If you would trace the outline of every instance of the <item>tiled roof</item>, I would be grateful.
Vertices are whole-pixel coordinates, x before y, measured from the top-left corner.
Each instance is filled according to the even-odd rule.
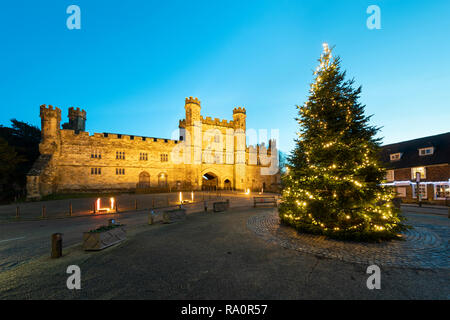
[[[390,169],[408,168],[412,167],[433,165],[440,164],[446,164],[450,163],[450,132],[446,133],[397,143],[382,146],[381,159],[386,165]],[[434,152],[432,155],[420,156],[419,153],[420,148],[434,147]],[[390,154],[401,153],[402,155],[400,160],[394,161],[390,161]]]

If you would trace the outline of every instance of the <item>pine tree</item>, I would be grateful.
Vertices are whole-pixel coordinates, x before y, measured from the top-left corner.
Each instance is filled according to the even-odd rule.
[[[399,215],[399,210],[391,203],[396,193],[381,185],[384,181],[386,172],[379,161],[380,139],[375,137],[379,128],[369,125],[370,117],[364,114],[364,106],[359,101],[361,87],[354,89],[354,80],[345,80],[346,72],[341,70],[339,57],[333,58],[332,52],[325,43],[324,50],[319,60],[320,64],[314,73],[314,81],[311,85],[309,99],[301,106],[297,106],[300,129],[295,149],[289,157],[289,173],[284,177],[282,200],[279,210],[282,223],[295,227],[298,231],[325,235],[336,238],[368,241],[397,238],[399,232],[405,228]]]

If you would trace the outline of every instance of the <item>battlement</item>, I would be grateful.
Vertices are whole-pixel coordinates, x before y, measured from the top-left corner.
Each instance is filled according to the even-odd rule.
[[[58,107],[54,107],[51,105],[48,106],[48,107],[44,104],[40,106],[40,117],[43,118],[43,117],[50,118],[57,118],[59,122],[61,119],[61,111]]]
[[[94,139],[97,143],[102,141],[107,142],[117,142],[121,141],[133,144],[138,143],[153,144],[155,143],[167,145],[173,145],[178,144],[178,140],[160,138],[129,135],[112,133],[94,133],[91,135],[87,131],[77,133],[74,129],[64,129],[60,131],[64,142],[69,144],[73,141],[78,141],[78,142],[89,139]]]
[[[186,126],[186,120],[184,119],[180,120],[179,121],[179,128],[185,128]]]
[[[213,126],[217,126],[228,127],[233,128],[234,124],[234,122],[223,119],[215,118],[213,119],[209,116],[208,115],[205,119],[202,115],[200,118],[201,118],[202,124],[212,125]]]
[[[86,120],[86,111],[84,110],[79,110],[81,109],[77,107],[76,110],[74,107],[70,107],[69,109],[69,113],[68,118],[72,120],[78,117],[83,118],[81,119]]]
[[[242,107],[238,107],[233,109],[233,114],[241,113],[246,114],[246,109],[244,107],[240,108]]]
[[[197,97],[193,98],[192,96],[188,98],[187,96],[185,99],[185,104],[196,104],[200,106],[200,101]]]

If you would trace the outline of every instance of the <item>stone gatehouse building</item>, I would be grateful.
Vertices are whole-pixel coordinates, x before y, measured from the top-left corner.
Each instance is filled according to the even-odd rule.
[[[40,110],[42,138],[39,146],[40,156],[27,176],[27,199],[37,199],[47,194],[59,193],[145,190],[154,191],[215,189],[252,190],[274,190],[279,186],[278,153],[274,140],[269,140],[269,145],[246,146],[246,109],[241,107],[233,109],[233,120],[229,121],[202,117],[200,113],[201,108],[199,99],[190,97],[185,100],[185,119],[179,121],[179,140],[106,133],[95,133],[91,135],[85,131],[86,111],[69,107],[69,122],[61,125],[61,110],[56,107],[41,105]]]

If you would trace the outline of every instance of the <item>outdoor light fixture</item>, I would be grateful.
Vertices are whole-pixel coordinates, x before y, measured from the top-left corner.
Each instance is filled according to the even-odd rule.
[[[110,200],[110,207],[101,207],[101,199],[99,198],[97,199],[96,204],[96,212],[101,213],[108,213],[114,211],[115,200],[114,197],[111,197]]]

